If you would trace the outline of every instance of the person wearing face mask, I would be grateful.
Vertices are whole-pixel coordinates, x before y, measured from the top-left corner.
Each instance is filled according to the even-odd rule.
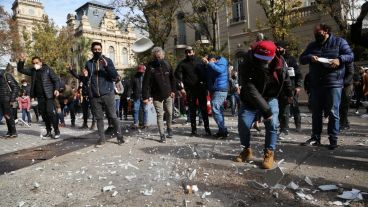
[[[262,164],[263,169],[271,169],[274,162],[274,154],[278,137],[277,129],[279,124],[278,117],[279,110],[278,97],[281,93],[285,94],[290,101],[292,97],[292,90],[290,81],[285,62],[282,56],[276,55],[276,45],[271,41],[266,40],[258,42],[254,49],[248,52],[244,62],[239,65],[239,82],[241,89],[240,95],[241,103],[238,119],[238,128],[241,144],[244,148],[242,152],[235,158],[235,162],[245,162],[253,159],[253,156],[250,144],[251,135],[250,130],[254,121],[256,120],[258,114],[262,115],[264,119],[265,129],[265,135],[264,158]]]
[[[327,129],[329,137],[329,149],[333,150],[338,147],[337,142],[340,129],[339,109],[340,105],[342,90],[344,85],[345,69],[346,64],[353,62],[354,58],[353,52],[345,39],[333,35],[329,26],[325,24],[316,24],[314,31],[315,41],[310,43],[300,57],[300,63],[304,65],[309,64],[310,84],[311,103],[312,115],[312,133],[311,138],[301,145],[307,145],[320,146],[321,144],[322,122],[323,112],[327,112],[328,120],[328,125]]]
[[[276,42],[277,50],[277,54],[283,57],[287,65],[287,71],[289,75],[293,91],[293,100],[290,104],[287,96],[283,94],[280,94],[279,99],[279,108],[280,134],[288,135],[289,129],[289,120],[290,112],[293,116],[296,129],[297,132],[301,132],[301,119],[298,100],[299,95],[302,87],[303,81],[303,76],[300,70],[296,59],[292,56],[291,56],[287,50],[287,42],[283,41]]]
[[[178,65],[175,71],[175,76],[179,83],[179,89],[182,95],[186,95],[189,106],[190,119],[191,125],[191,136],[198,136],[197,131],[196,124],[197,104],[198,100],[200,110],[203,120],[206,136],[211,136],[211,132],[209,126],[208,114],[207,109],[207,100],[206,98],[208,93],[207,88],[206,79],[202,71],[203,65],[201,60],[195,56],[195,53],[192,47],[187,47],[185,50],[186,57]]]
[[[17,134],[13,112],[13,110],[15,107],[16,100],[18,97],[19,92],[19,88],[18,83],[10,73],[5,72],[5,70],[0,70],[0,112],[4,117],[6,121],[7,129],[8,131],[5,136],[7,138],[16,138]]]
[[[240,100],[239,96],[240,90],[238,80],[238,72],[233,70],[232,69],[231,74],[232,74],[229,80],[229,93],[230,97],[231,107],[232,116],[236,116],[236,112],[238,111],[238,108]]]
[[[175,80],[172,68],[170,64],[165,60],[164,61],[165,54],[164,50],[160,47],[154,47],[151,52],[152,54],[153,60],[147,64],[147,68],[143,79],[142,92],[142,98],[144,103],[147,104],[149,103],[149,98],[152,97],[154,106],[157,114],[157,124],[159,129],[160,137],[160,142],[165,143],[167,138],[173,138],[172,124],[172,120],[173,100],[175,97]],[[164,125],[163,121],[164,111],[166,115],[167,133],[166,137],[164,130]]]
[[[139,124],[144,127],[148,127],[147,123],[148,113],[148,107],[143,103],[142,94],[142,89],[144,76],[146,67],[145,68],[144,64],[139,64],[136,70],[136,73],[131,81],[131,91],[127,92],[127,96],[131,97],[133,101],[133,123],[131,127],[133,129],[137,129],[139,126]],[[143,120],[139,119],[141,112],[143,112]]]
[[[214,135],[216,138],[223,139],[228,136],[228,131],[225,125],[224,112],[224,103],[227,97],[229,85],[228,81],[229,77],[228,68],[228,61],[223,57],[211,54],[201,60],[206,64],[207,72],[207,85],[210,92],[211,98],[211,107],[214,119],[218,127],[218,132]]]
[[[114,92],[115,84],[120,81],[120,77],[117,72],[111,59],[108,58],[102,55],[102,44],[99,42],[93,42],[91,45],[91,50],[93,54],[93,58],[87,61],[85,67],[82,72],[83,74],[87,74],[89,82],[88,86],[90,91],[89,94],[91,99],[92,107],[93,112],[96,118],[99,137],[96,146],[100,146],[106,142],[105,134],[104,129],[104,108],[108,118],[114,127],[114,128],[119,146],[124,143],[124,139],[122,134],[121,129],[120,123],[117,117],[115,106],[115,96]]]
[[[22,54],[19,61],[17,65],[17,70],[21,73],[30,76],[32,81],[31,84],[30,96],[32,99],[37,98],[38,104],[38,109],[40,112],[45,123],[47,132],[43,137],[47,137],[50,138],[54,137],[55,139],[60,138],[60,131],[58,125],[58,120],[55,107],[54,100],[59,94],[60,80],[52,69],[47,65],[43,63],[39,57],[33,57],[32,59],[33,69],[24,68],[24,65],[26,58],[25,54]],[[55,133],[53,137],[51,132],[52,130],[52,125]]]

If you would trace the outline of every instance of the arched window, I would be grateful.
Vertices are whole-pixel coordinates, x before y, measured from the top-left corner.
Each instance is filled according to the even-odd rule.
[[[129,61],[128,52],[127,48],[123,48],[122,53],[122,65],[127,66],[125,65],[129,65]]]
[[[108,51],[109,57],[114,63],[115,61],[115,51],[113,46],[110,46]]]

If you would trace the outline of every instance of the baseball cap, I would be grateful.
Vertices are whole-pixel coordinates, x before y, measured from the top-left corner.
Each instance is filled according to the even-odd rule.
[[[255,48],[254,52],[254,56],[259,59],[269,61],[273,59],[275,55],[276,50],[276,46],[274,43],[274,42],[267,40],[262,40],[264,41],[259,41]]]

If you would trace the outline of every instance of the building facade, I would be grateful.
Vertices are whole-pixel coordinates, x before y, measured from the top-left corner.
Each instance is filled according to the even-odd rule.
[[[270,31],[268,28],[260,29],[259,24],[267,24],[267,19],[261,6],[254,0],[233,0],[230,6],[223,7],[218,13],[218,21],[216,30],[218,38],[217,41],[217,47],[220,48],[224,45],[226,45],[226,51],[230,56],[230,61],[236,70],[241,58],[241,54],[248,50],[251,43],[255,41],[257,33],[264,33],[266,36],[271,37]],[[165,49],[172,51],[177,55],[178,59],[182,58],[184,54],[184,48],[187,46],[192,46],[198,41],[208,45],[208,40],[204,37],[198,34],[198,30],[192,29],[194,28],[182,22],[182,15],[188,11],[191,11],[190,4],[184,1],[177,13],[176,30],[172,32],[171,38],[167,41]],[[303,50],[308,43],[314,38],[313,33],[314,26],[319,22],[323,22],[331,25],[333,29],[337,28],[335,21],[328,15],[321,14],[313,3],[315,0],[304,0],[301,8],[297,8],[304,21],[302,25],[291,30],[297,38],[300,50]]]
[[[116,68],[120,71],[124,69],[133,67],[135,64],[135,55],[131,50],[131,46],[137,40],[135,33],[131,27],[122,30],[119,25],[118,18],[114,13],[114,8],[96,1],[90,1],[75,10],[76,14],[68,14],[67,19],[67,25],[73,29],[77,38],[82,36],[90,39],[93,41],[102,42],[103,54],[111,59],[114,63]],[[79,61],[75,60],[75,64]]]

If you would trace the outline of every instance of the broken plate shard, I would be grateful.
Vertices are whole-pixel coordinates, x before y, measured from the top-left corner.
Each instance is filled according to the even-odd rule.
[[[320,190],[325,191],[336,190],[339,188],[335,185],[322,185],[318,187]]]
[[[149,189],[151,190],[146,189],[143,191],[140,192],[145,196],[152,196],[153,192],[153,188]]]
[[[138,176],[134,175],[131,175],[129,176],[125,176],[125,178],[129,181],[131,181]]]
[[[336,196],[338,197],[346,200],[355,200],[360,201],[358,200],[363,200],[362,193],[361,195],[360,190],[354,189],[351,190],[353,191],[345,191],[340,195]]]
[[[296,190],[300,187],[292,181],[288,184],[287,188],[291,189]]]
[[[305,182],[311,186],[313,186],[313,184],[312,180],[308,177],[306,176],[304,180]]]
[[[18,204],[18,207],[23,207],[25,203],[24,201],[20,201]]]
[[[105,192],[111,191],[116,188],[115,186],[111,185],[107,186],[106,186],[102,188],[102,191]]]
[[[194,169],[190,175],[189,178],[189,180],[192,180],[196,175],[196,169]]]
[[[211,192],[204,192],[201,197],[202,199],[207,198],[205,197],[211,195]]]
[[[116,191],[114,191],[112,195],[112,197],[114,197],[119,193]]]
[[[34,182],[33,185],[34,189],[41,187],[40,186],[40,184],[36,182]]]
[[[266,171],[265,178],[265,184],[266,182],[268,186],[274,186],[279,183],[282,179],[284,175],[284,174],[280,167],[276,167],[276,168],[269,170]]]

